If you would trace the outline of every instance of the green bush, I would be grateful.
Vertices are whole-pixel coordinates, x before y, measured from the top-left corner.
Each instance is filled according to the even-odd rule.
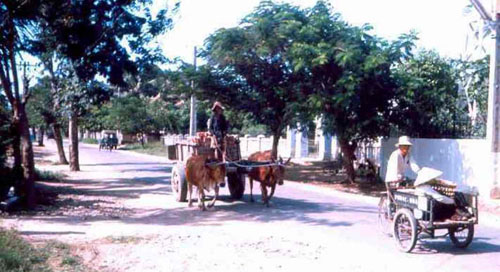
[[[51,171],[50,171],[35,169],[36,175],[37,180],[44,181],[59,181],[63,179],[63,175],[59,173],[55,173]]]
[[[152,142],[145,143],[143,147],[140,143],[129,144],[120,148],[122,150],[127,150],[145,154],[161,156],[166,156],[166,147],[159,141],[150,141]]]
[[[0,271],[5,272],[27,272],[50,271],[46,263],[48,256],[40,252],[34,248],[27,242],[21,238],[19,236],[15,231],[9,231],[0,229]]]
[[[98,140],[96,139],[88,138],[84,138],[83,140],[82,138],[82,143],[93,144],[98,144]]]

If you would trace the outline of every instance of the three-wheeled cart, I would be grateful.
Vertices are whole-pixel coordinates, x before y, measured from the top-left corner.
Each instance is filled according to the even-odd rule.
[[[378,215],[379,223],[383,232],[388,235],[392,234],[399,248],[405,252],[411,252],[414,248],[418,239],[438,238],[449,236],[453,244],[460,248],[465,248],[472,242],[474,234],[474,225],[478,223],[478,213],[477,194],[464,194],[467,204],[467,208],[473,216],[467,220],[455,221],[450,220],[440,221],[435,221],[434,210],[437,201],[429,196],[416,194],[414,189],[389,188],[386,195],[382,196],[379,203],[379,210]],[[436,191],[453,198],[454,194],[454,186],[438,185],[432,186]],[[446,234],[439,236],[435,235],[437,230],[447,230]]]

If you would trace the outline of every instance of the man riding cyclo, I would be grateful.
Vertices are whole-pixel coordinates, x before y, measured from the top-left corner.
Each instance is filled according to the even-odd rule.
[[[389,197],[392,197],[391,190],[407,187],[407,188],[414,187],[416,194],[428,196],[435,200],[434,210],[434,217],[436,221],[449,219],[456,220],[465,220],[473,216],[466,208],[467,202],[462,192],[455,191],[454,198],[451,198],[433,189],[432,185],[442,185],[456,189],[456,184],[450,181],[438,179],[441,176],[442,172],[434,169],[425,167],[421,169],[410,155],[410,151],[412,144],[408,136],[400,136],[396,145],[397,148],[391,155],[388,162],[385,180],[388,191]],[[413,186],[409,186],[412,182],[404,176],[407,169],[411,169],[415,173],[419,173]]]

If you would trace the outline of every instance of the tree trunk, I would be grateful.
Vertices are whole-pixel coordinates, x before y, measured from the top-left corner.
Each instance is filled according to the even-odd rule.
[[[22,162],[21,141],[21,136],[19,130],[19,123],[15,118],[11,126],[11,129],[13,137],[12,145],[13,151],[14,164],[13,167],[13,173],[16,180],[20,181],[23,179]],[[16,188],[16,190],[23,190],[20,188]]]
[[[38,142],[38,146],[44,146],[44,138],[45,130],[43,126],[41,126],[38,130],[37,138]]]
[[[19,118],[19,130],[21,138],[22,150],[23,171],[24,175],[24,183],[22,187],[23,191],[22,195],[25,197],[26,202],[28,209],[34,209],[36,205],[36,198],[34,186],[35,181],[36,177],[35,169],[33,148],[32,143],[30,137],[29,124],[25,109],[24,103],[19,103],[16,105],[15,118]]]
[[[356,159],[354,153],[357,146],[357,145],[356,141],[349,145],[349,141],[345,140],[339,139],[339,143],[343,157],[343,163],[347,173],[347,181],[350,183],[354,183],[355,179],[355,172],[353,164],[353,161]]]
[[[80,171],[79,161],[78,148],[78,119],[77,115],[73,112],[71,115],[69,122],[70,147],[70,171]]]
[[[57,147],[59,158],[59,164],[66,165],[68,164],[64,151],[63,142],[61,131],[61,127],[59,123],[55,122],[52,126],[54,137]]]
[[[271,154],[272,157],[275,161],[278,157],[278,150],[279,140],[281,135],[280,131],[273,133],[273,140]]]

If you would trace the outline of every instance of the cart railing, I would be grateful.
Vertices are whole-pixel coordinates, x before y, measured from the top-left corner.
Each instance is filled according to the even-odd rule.
[[[453,221],[448,220],[444,222],[434,220],[433,212],[436,200],[429,196],[417,195],[407,190],[395,190],[390,192],[393,196],[397,209],[402,208],[406,208],[412,211],[417,219],[422,220],[427,228],[444,228],[459,225],[466,225],[471,223],[478,224],[478,204],[477,195],[471,194],[464,194],[469,206],[472,210],[473,217],[467,220]]]

